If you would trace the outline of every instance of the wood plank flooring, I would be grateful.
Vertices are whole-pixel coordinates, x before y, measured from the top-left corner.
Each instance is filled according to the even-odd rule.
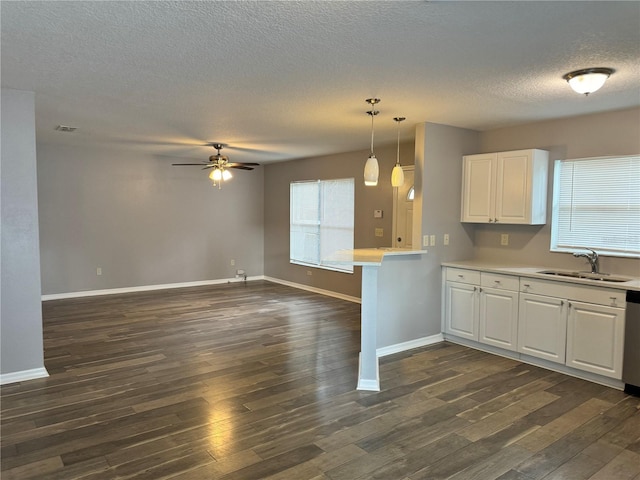
[[[382,392],[356,392],[360,305],[262,281],[214,286],[44,302],[45,363],[51,377],[1,387],[1,479],[105,479],[240,480],[473,479],[532,480],[543,479],[640,480],[640,400],[610,388],[445,342],[381,359]]]

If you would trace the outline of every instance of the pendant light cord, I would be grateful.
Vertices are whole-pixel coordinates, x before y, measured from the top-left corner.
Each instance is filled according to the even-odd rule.
[[[397,128],[397,158],[396,165],[399,166],[399,155],[400,147],[399,143],[400,139],[400,123],[406,119],[405,117],[394,117],[394,121],[396,121],[398,127]]]
[[[397,131],[397,160],[396,165],[399,165],[399,146],[400,128],[400,122],[398,119],[397,124],[398,126]]]
[[[375,154],[374,153],[374,121],[375,113],[373,110],[368,113],[371,115],[372,122],[371,120],[371,155]]]

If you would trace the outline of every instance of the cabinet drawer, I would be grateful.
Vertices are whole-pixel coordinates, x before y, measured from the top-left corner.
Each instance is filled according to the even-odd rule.
[[[548,296],[594,304],[605,305],[620,308],[624,308],[626,304],[625,291],[594,286],[586,286],[575,284],[553,281],[548,281],[532,279],[520,277],[520,291],[522,292]]]
[[[481,276],[479,271],[463,269],[455,268],[448,267],[446,273],[446,280],[455,282],[472,284],[476,285],[480,285],[480,278]]]
[[[481,275],[481,286],[489,288],[517,291],[519,290],[519,277],[501,274],[488,273],[482,272]]]

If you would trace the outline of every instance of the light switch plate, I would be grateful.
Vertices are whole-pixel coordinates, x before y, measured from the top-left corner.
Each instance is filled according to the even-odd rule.
[[[449,234],[444,234],[443,239],[443,244],[445,245],[449,245]]]
[[[435,246],[436,244],[436,235],[430,235],[430,246]]]
[[[501,234],[500,244],[503,246],[508,246],[509,244],[509,234]]]
[[[384,228],[375,228],[375,236],[378,237],[383,237],[384,234],[383,229]]]

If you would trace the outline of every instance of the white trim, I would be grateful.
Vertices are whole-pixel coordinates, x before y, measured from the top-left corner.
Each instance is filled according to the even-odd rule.
[[[49,376],[46,368],[42,367],[33,369],[25,370],[3,374],[0,374],[0,385],[2,385],[19,382],[40,378],[44,378]]]
[[[370,391],[380,391],[380,387],[379,366],[377,360],[375,364],[375,369],[376,379],[363,379],[361,374],[362,366],[362,354],[360,351],[359,356],[359,368],[358,375],[357,390]]]
[[[344,300],[356,303],[361,303],[361,299],[357,297],[347,295],[332,291],[297,283],[287,281],[267,276],[262,277],[264,280],[308,291],[319,294]]]
[[[461,345],[521,362],[550,370],[574,377],[589,381],[602,385],[620,390],[624,390],[625,385],[622,381],[566,366],[566,365],[549,361],[544,359],[533,357],[522,353],[509,351],[489,345],[484,344],[480,344],[474,341],[447,334],[444,339],[448,342]]]
[[[444,338],[442,333],[434,335],[420,338],[384,347],[378,348],[376,352],[378,358],[393,354],[398,353],[412,349],[430,345],[442,342]]]
[[[93,296],[118,294],[157,290],[201,286],[221,284],[244,281],[244,278],[233,278],[198,281],[187,282],[167,284],[150,285],[108,289],[84,291],[42,295],[41,300],[44,301],[62,299],[76,298]],[[247,277],[247,281],[266,279],[264,276],[254,276],[252,277]]]

